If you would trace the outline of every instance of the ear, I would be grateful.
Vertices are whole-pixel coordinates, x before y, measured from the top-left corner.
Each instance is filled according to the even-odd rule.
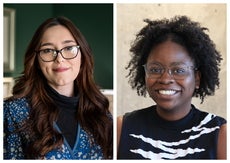
[[[195,71],[195,87],[197,90],[200,86],[200,83],[201,75],[200,71]]]

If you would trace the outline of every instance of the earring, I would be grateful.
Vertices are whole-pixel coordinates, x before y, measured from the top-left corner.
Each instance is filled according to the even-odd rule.
[[[199,86],[196,86],[195,88],[195,92],[194,92],[196,97],[198,97],[199,90]]]

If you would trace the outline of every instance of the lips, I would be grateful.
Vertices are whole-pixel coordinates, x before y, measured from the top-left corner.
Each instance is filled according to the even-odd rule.
[[[159,95],[166,96],[172,96],[178,93],[178,92],[182,92],[180,90],[174,89],[157,89],[156,91]]]
[[[177,91],[175,90],[159,90],[158,92],[163,95],[172,95],[176,94]]]
[[[68,68],[64,68],[60,67],[61,68],[57,68],[53,69],[53,71],[58,72],[63,72],[68,70]]]

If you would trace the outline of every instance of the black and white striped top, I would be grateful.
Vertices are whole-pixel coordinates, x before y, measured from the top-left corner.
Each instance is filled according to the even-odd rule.
[[[118,159],[216,159],[218,135],[220,126],[226,123],[225,119],[221,117],[205,112],[199,110],[192,105],[192,109],[190,111],[188,115],[181,119],[176,121],[167,121],[163,119],[157,114],[156,110],[156,106],[153,106],[125,114],[123,118],[123,122],[118,152]]]

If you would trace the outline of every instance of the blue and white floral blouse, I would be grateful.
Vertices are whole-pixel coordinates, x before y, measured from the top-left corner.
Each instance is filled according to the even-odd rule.
[[[23,121],[28,118],[28,114],[29,106],[26,98],[21,98],[11,101],[4,101],[4,155],[4,159],[25,159],[25,155],[24,150],[29,141],[29,136],[20,132],[15,132],[16,128],[21,127]],[[103,156],[101,147],[91,140],[91,136],[79,125],[78,128],[78,132],[75,144],[72,150],[69,145],[65,139],[61,149],[53,150],[47,153],[43,159],[99,159],[103,159]],[[54,123],[54,127],[59,131],[60,131],[56,123]],[[36,158],[39,159],[41,158]]]

